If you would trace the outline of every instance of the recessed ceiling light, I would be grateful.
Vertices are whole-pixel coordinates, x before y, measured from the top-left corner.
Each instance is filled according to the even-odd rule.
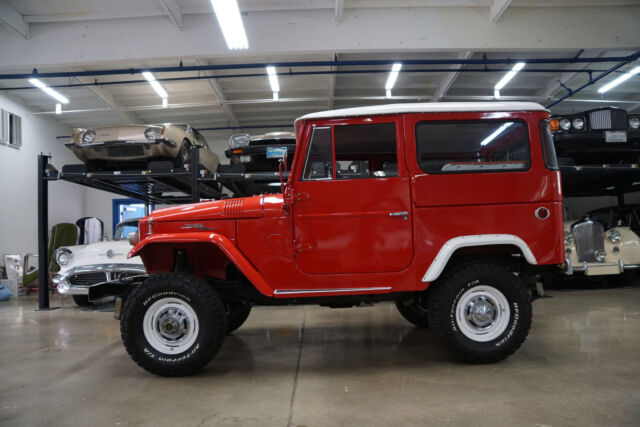
[[[162,99],[162,104],[163,108],[166,108],[168,104],[168,94],[161,84],[156,80],[154,75],[150,72],[143,72],[142,74],[152,87],[155,91]]]
[[[69,99],[53,89],[50,88],[43,83],[39,79],[32,78],[27,81],[33,85],[37,87],[55,99],[59,102],[65,104],[69,103]]]
[[[238,49],[248,49],[248,42],[238,5],[236,0],[210,0],[226,42],[229,49],[233,50]]]
[[[523,68],[527,64],[523,62],[519,62],[514,65],[514,66],[511,71],[507,72],[499,82],[494,86],[494,90],[500,90]]]
[[[630,71],[620,76],[614,80],[605,85],[598,89],[598,93],[604,93],[624,82],[640,72],[640,67],[636,67]]]
[[[386,90],[391,90],[394,86],[398,77],[400,71],[402,67],[402,63],[394,63],[392,67],[392,69],[388,77],[385,87]]]

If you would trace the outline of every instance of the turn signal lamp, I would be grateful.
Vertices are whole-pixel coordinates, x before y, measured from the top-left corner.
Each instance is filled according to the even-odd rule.
[[[549,123],[551,131],[555,131],[559,130],[559,120],[557,119],[551,119]]]

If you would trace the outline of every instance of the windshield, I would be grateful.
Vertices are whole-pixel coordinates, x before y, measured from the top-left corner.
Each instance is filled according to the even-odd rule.
[[[138,232],[138,220],[134,221],[124,222],[117,225],[114,235],[114,240],[123,240],[127,239],[129,234],[133,232]]]

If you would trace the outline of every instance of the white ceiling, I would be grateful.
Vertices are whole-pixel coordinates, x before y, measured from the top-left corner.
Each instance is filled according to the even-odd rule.
[[[634,54],[640,47],[640,1],[555,0],[453,0],[449,1],[317,0],[239,0],[250,45],[249,51],[227,51],[208,0],[112,0],[108,1],[34,0],[0,1],[0,69],[0,74],[16,73],[80,71],[168,67],[183,66],[341,60],[345,61],[426,59],[507,59],[620,57]],[[155,72],[157,79],[213,76],[217,78],[162,82],[169,95],[170,108],[160,109],[160,99],[146,82],[108,85],[104,83],[142,80],[140,73],[72,78],[42,78],[49,85],[86,84],[97,80],[100,86],[66,87],[57,89],[71,100],[60,116],[53,115],[55,101],[37,89],[0,90],[27,105],[36,114],[49,114],[69,126],[96,126],[127,122],[186,122],[200,128],[291,125],[296,116],[325,109],[395,102],[434,101],[491,100],[495,83],[505,74],[489,70],[511,68],[506,65],[490,65],[485,72],[456,72],[457,65],[405,65],[393,91],[394,100],[384,99],[384,88],[390,65],[354,66],[279,67],[280,101],[274,103],[267,77],[227,77],[265,72],[264,68],[191,72]],[[608,70],[618,62],[565,64],[528,64],[501,92],[504,99],[527,100],[547,105],[567,93],[558,82],[574,90],[588,82],[589,75],[575,70]],[[603,96],[597,92],[598,87],[640,63],[636,61],[553,107],[553,112],[576,112],[609,104],[636,111],[640,109],[640,77],[635,77]],[[232,130],[204,132],[208,139],[223,146]],[[0,79],[0,89],[30,86],[25,79]],[[315,72],[324,74],[284,75],[288,72]],[[485,68],[481,65],[463,65],[462,70]],[[430,69],[438,72],[409,72],[413,69]],[[550,72],[531,72],[527,70],[554,70]]]

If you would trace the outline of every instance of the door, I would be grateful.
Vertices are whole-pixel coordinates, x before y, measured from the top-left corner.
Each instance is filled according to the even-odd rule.
[[[398,142],[402,142],[399,121],[395,118],[386,118],[373,124],[370,119],[347,124],[317,125],[312,130],[304,164],[303,173],[298,177],[294,186],[294,248],[296,263],[303,272],[316,274],[331,273],[360,273],[401,271],[410,264],[413,252],[412,227],[409,178],[402,162],[398,162]]]

